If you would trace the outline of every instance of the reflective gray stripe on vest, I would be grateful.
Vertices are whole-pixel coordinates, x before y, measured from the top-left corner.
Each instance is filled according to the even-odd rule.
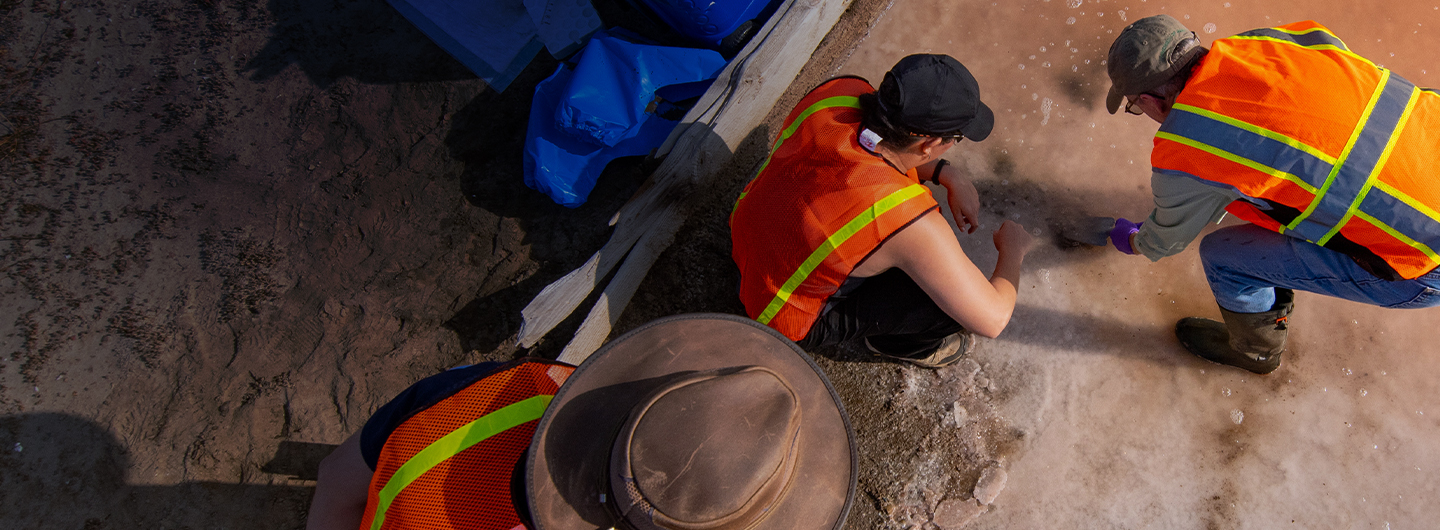
[[[1289,33],[1272,28],[1264,28],[1242,33],[1235,36],[1241,38],[1252,37],[1259,37],[1285,41],[1306,47],[1324,46],[1329,45],[1348,51],[1348,49],[1341,40],[1323,29],[1315,28],[1304,33],[1296,34]]]
[[[1286,228],[1306,240],[1323,244],[1327,234],[1343,220],[1378,169],[1378,165],[1407,108],[1415,87],[1412,83],[1387,71],[1383,87],[1348,152],[1342,155],[1337,172],[1333,171],[1309,207]]]

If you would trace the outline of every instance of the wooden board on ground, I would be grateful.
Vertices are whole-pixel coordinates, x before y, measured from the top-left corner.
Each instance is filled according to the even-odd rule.
[[[619,211],[611,223],[616,227],[611,239],[586,264],[545,288],[522,312],[523,320],[517,343],[528,348],[570,315],[617,265],[622,266],[559,359],[578,365],[602,344],[654,261],[672,243],[690,208],[686,200],[697,186],[706,186],[731,157],[739,145],[767,115],[848,6],[851,0],[787,0],[748,46],[724,69],[712,86],[656,153],[666,157],[644,188]]]

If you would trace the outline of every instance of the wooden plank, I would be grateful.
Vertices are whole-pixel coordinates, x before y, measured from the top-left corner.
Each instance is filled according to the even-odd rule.
[[[675,236],[685,219],[678,204],[673,204],[657,215],[652,228],[637,242],[627,258],[592,309],[571,341],[557,358],[562,362],[578,365],[603,344],[655,260],[673,241]]]
[[[585,335],[563,353],[577,364],[600,346],[653,263],[673,239],[689,211],[687,200],[695,186],[708,184],[730,159],[736,147],[759,125],[848,6],[850,0],[787,0],[744,50],[728,66],[657,152],[667,155],[642,191],[619,210],[614,218],[615,231],[608,243],[582,267],[546,287],[524,310],[519,344],[528,348],[572,313],[626,253],[624,265],[576,335]],[[642,237],[647,241],[643,252],[630,251]]]
[[[626,230],[617,229],[609,241],[584,264],[560,279],[546,286],[522,311],[522,322],[517,341],[520,347],[528,349],[575,310],[607,274],[620,262],[643,233],[641,229],[630,229],[631,224],[625,224]]]

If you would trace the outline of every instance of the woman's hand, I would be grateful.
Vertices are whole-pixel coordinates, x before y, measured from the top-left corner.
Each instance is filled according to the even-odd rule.
[[[954,164],[947,164],[942,167],[938,181],[947,191],[947,199],[957,227],[964,233],[973,234],[979,227],[980,202],[978,192],[970,178],[962,174],[961,170]]]

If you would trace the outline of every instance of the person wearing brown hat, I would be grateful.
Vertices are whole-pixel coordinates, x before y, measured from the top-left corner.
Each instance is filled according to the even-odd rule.
[[[1250,224],[1221,228],[1201,240],[1200,257],[1224,321],[1188,317],[1177,322],[1176,335],[1187,350],[1205,359],[1263,374],[1278,369],[1297,289],[1385,307],[1406,308],[1440,306],[1440,183],[1433,178],[1434,161],[1440,153],[1440,96],[1352,52],[1328,28],[1311,21],[1249,31],[1202,46],[1195,33],[1167,14],[1142,18],[1124,29],[1110,48],[1107,66],[1112,83],[1106,107],[1114,115],[1123,103],[1127,113],[1146,116],[1161,125],[1152,150],[1154,210],[1142,224],[1108,217],[1088,220],[1090,244],[1104,245],[1107,239],[1122,253],[1144,255],[1154,261],[1181,251],[1210,223],[1220,220],[1227,211]]]
[[[333,530],[417,528],[464,528],[509,530],[523,526],[523,509],[517,509],[514,495],[518,464],[523,460],[540,417],[575,367],[564,363],[534,358],[523,358],[508,363],[488,362],[449,370],[418,381],[375,412],[362,427],[322,461],[307,521],[308,530]]]
[[[423,380],[377,412],[364,429],[325,460],[310,513],[309,529],[453,528],[563,530],[621,528],[641,530],[839,530],[853,503],[859,466],[854,434],[837,394],[809,356],[776,331],[734,315],[694,314],[657,319],[610,342],[577,367],[539,360],[454,370]]]
[[[529,511],[536,530],[625,528],[639,530],[837,530],[843,526],[854,499],[858,469],[857,448],[849,421],[837,394],[807,354],[777,332],[748,319],[732,315],[705,314],[671,317],[650,323],[611,342],[584,362],[556,395],[537,428],[524,472]]]
[[[979,228],[979,195],[967,175],[940,157],[960,140],[982,141],[991,133],[995,116],[980,98],[978,82],[962,64],[948,55],[919,54],[902,58],[885,76],[878,90],[860,77],[843,77],[827,81],[807,94],[788,116],[765,164],[737,200],[730,219],[733,257],[741,272],[740,296],[749,316],[808,348],[859,339],[876,354],[927,367],[943,366],[960,360],[973,344],[972,333],[995,338],[1006,326],[1014,308],[1020,266],[1033,241],[1020,224],[1006,220],[992,237],[1000,255],[989,279],[968,258],[924,182],[942,187],[958,228],[972,234]]]

